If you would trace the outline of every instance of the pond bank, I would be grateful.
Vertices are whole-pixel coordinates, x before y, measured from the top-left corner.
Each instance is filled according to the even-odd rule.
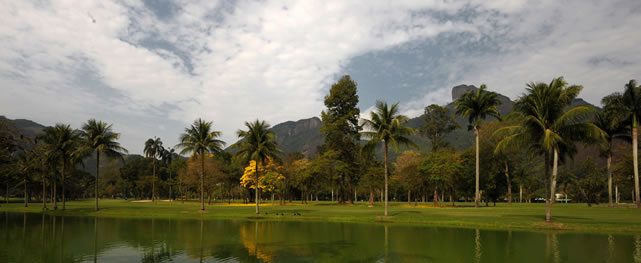
[[[101,210],[97,212],[93,210],[93,200],[68,201],[66,211],[58,210],[47,209],[46,213],[52,215],[77,216],[88,216],[128,218],[222,219],[269,220],[294,221],[318,221],[403,224],[505,230],[548,230],[597,233],[641,233],[641,209],[625,207],[611,208],[602,205],[589,207],[584,204],[555,204],[553,211],[553,223],[544,222],[544,204],[522,204],[516,203],[509,206],[501,202],[495,207],[485,207],[475,208],[469,203],[459,203],[454,207],[433,207],[429,205],[412,206],[405,203],[391,203],[389,216],[384,218],[382,207],[378,204],[370,209],[365,202],[352,205],[340,205],[329,202],[315,202],[305,205],[296,202],[282,205],[267,203],[261,205],[261,215],[254,214],[253,204],[231,203],[216,203],[206,206],[206,212],[198,211],[198,202],[136,202],[121,200],[101,200]],[[42,213],[42,203],[33,203],[25,209],[22,203],[2,204],[0,206],[0,212],[31,213]]]

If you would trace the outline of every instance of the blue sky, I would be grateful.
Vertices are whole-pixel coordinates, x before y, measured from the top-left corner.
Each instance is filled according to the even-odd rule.
[[[78,127],[89,118],[98,118],[114,124],[115,130],[122,133],[121,141],[132,153],[141,153],[146,138],[158,136],[168,145],[176,145],[179,134],[198,116],[212,121],[228,143],[235,142],[235,132],[245,121],[261,118],[273,124],[317,116],[323,108],[322,100],[330,85],[343,74],[350,74],[359,84],[360,107],[364,113],[379,99],[400,103],[405,114],[416,117],[428,103],[449,103],[451,87],[460,84],[487,84],[490,89],[516,99],[529,81],[547,81],[562,74],[570,83],[584,85],[581,97],[598,106],[601,97],[621,89],[629,79],[641,79],[641,1],[606,1],[584,0],[544,1],[495,0],[443,1],[215,1],[44,1],[0,1],[0,114],[12,118],[27,118],[46,125],[62,122]]]

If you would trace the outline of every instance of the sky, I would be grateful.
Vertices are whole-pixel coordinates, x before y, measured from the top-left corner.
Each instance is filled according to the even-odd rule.
[[[145,139],[157,136],[169,147],[178,143],[179,134],[197,118],[213,121],[216,130],[221,130],[228,145],[236,141],[236,131],[247,121],[261,119],[273,124],[318,116],[324,108],[323,99],[333,82],[347,73],[358,83],[361,112],[368,112],[377,100],[399,102],[404,113],[411,117],[418,116],[429,103],[445,104],[451,101],[451,88],[458,84],[487,85],[489,89],[516,99],[524,92],[525,84],[534,81],[549,82],[553,77],[564,76],[569,83],[583,85],[582,98],[598,106],[603,96],[622,89],[627,80],[641,78],[641,0],[577,0],[523,1],[518,0],[320,1],[171,1],[167,0],[123,1],[49,1],[45,0],[19,1],[0,0],[0,114],[12,119],[25,118],[46,125],[66,123],[78,128],[91,117],[112,123],[115,131],[121,133],[120,142],[132,153],[141,153]]]

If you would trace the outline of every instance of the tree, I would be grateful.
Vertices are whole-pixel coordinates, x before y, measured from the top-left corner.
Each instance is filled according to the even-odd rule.
[[[201,160],[200,189],[200,196],[201,210],[205,211],[204,200],[204,192],[205,154],[210,153],[216,154],[222,152],[225,144],[223,141],[218,139],[222,134],[220,131],[213,130],[213,122],[205,121],[197,118],[191,126],[185,129],[185,133],[181,134],[180,139],[180,143],[176,146],[181,149],[181,154],[186,154],[191,153],[194,155],[199,155]]]
[[[576,151],[575,142],[591,142],[603,139],[603,133],[590,119],[593,115],[594,109],[587,106],[577,106],[570,108],[571,102],[578,96],[583,86],[575,85],[569,86],[562,76],[554,79],[548,84],[540,82],[527,84],[527,93],[520,98],[515,105],[515,111],[523,117],[523,122],[519,124],[502,128],[497,131],[498,134],[505,132],[506,136],[499,143],[499,148],[503,148],[521,144],[529,145],[531,149],[544,153],[546,178],[549,174],[549,168],[552,167],[552,172],[549,178],[549,199],[546,205],[546,221],[551,222],[551,209],[555,199],[559,160],[563,159],[565,155],[572,156]]]
[[[8,203],[9,189],[9,183],[11,178],[10,171],[15,160],[14,154],[21,148],[18,141],[21,136],[18,133],[14,126],[7,121],[0,118],[0,173],[4,174],[5,194],[5,202]]]
[[[169,200],[172,201],[172,186],[173,182],[172,179],[172,169],[171,165],[176,156],[175,150],[174,148],[170,148],[168,149],[163,149],[162,154],[161,152],[161,157],[166,166],[169,173]]]
[[[389,174],[388,167],[388,147],[391,145],[396,151],[399,145],[403,145],[416,146],[409,138],[409,135],[413,134],[414,130],[406,125],[408,120],[406,116],[399,114],[398,103],[393,104],[390,106],[385,102],[377,101],[375,110],[371,112],[370,119],[363,119],[363,125],[369,130],[362,132],[365,138],[369,138],[368,147],[374,147],[382,142],[384,153],[384,179],[385,185],[384,202],[384,215],[388,216],[388,178]]]
[[[481,132],[480,135],[486,136],[490,139],[481,142],[481,151],[486,150],[483,148],[490,148],[492,158],[491,158],[502,171],[505,176],[506,182],[507,196],[508,204],[511,205],[513,199],[512,196],[512,182],[511,173],[514,173],[514,169],[518,162],[523,160],[518,159],[523,156],[523,149],[517,147],[507,148],[497,147],[501,138],[496,138],[499,136],[494,136],[494,131],[508,126],[519,125],[522,121],[517,114],[509,114],[506,119],[500,121],[488,123],[488,127]],[[494,183],[494,187],[499,184]],[[497,176],[493,176],[495,180]]]
[[[312,187],[313,181],[315,179],[313,175],[314,173],[312,166],[313,165],[308,159],[305,158],[297,160],[294,160],[289,167],[288,172],[288,179],[292,181],[290,182],[301,191],[301,202],[305,202],[305,197],[309,192]]]
[[[612,175],[612,166],[611,168],[613,153],[613,141],[616,137],[625,140],[630,139],[629,135],[625,134],[626,127],[624,126],[624,122],[620,121],[615,114],[617,112],[609,111],[598,111],[594,123],[594,124],[602,130],[605,136],[605,139],[601,146],[601,154],[607,158],[607,174],[608,178],[607,182],[608,196],[608,206],[613,207],[612,192],[612,184],[613,180]]]
[[[496,93],[488,91],[486,85],[482,84],[476,91],[470,91],[466,93],[461,97],[455,101],[456,113],[457,114],[468,118],[468,130],[473,130],[475,135],[476,158],[475,181],[475,206],[478,207],[480,198],[479,191],[479,178],[480,174],[479,151],[479,130],[481,121],[490,116],[500,119],[500,115],[496,107],[501,104]]]
[[[453,178],[462,172],[462,161],[459,153],[449,150],[440,150],[442,151],[432,152],[426,155],[424,160],[420,163],[419,170],[421,174],[423,174],[433,187],[434,189],[434,206],[439,206],[438,195],[439,188],[442,192],[443,191],[453,188]]]
[[[28,207],[29,201],[28,184],[31,183],[34,173],[36,173],[38,164],[38,156],[32,151],[22,151],[14,164],[14,170],[18,176],[22,177],[24,207]]]
[[[98,188],[100,169],[100,156],[102,154],[109,158],[116,158],[120,159],[124,162],[123,154],[129,153],[126,149],[122,147],[118,141],[120,134],[113,132],[112,125],[105,122],[94,119],[89,119],[82,127],[82,131],[80,135],[83,141],[83,150],[81,151],[89,154],[95,152],[96,156],[96,177],[94,190],[95,198],[95,211],[99,210]]]
[[[223,175],[222,169],[223,165],[222,161],[213,154],[209,153],[204,155],[204,167],[202,165],[201,155],[194,155],[185,162],[184,169],[179,170],[179,176],[184,192],[190,192],[199,193],[201,184],[200,174],[204,174],[204,187],[203,191],[210,201],[207,202],[211,204],[212,195],[215,189]],[[200,172],[203,168],[205,172]]]
[[[152,159],[152,194],[151,199],[152,197],[152,202],[155,202],[156,195],[155,191],[156,171],[156,157],[162,157],[163,152],[164,150],[161,139],[154,137],[155,138],[150,138],[145,142],[144,147],[144,152],[145,156]]]
[[[407,200],[409,205],[411,201],[412,191],[416,194],[426,185],[426,181],[424,176],[419,173],[419,168],[421,164],[422,160],[421,154],[415,151],[403,151],[396,159],[394,163],[395,171],[395,177],[404,187],[407,191]]]
[[[70,162],[80,159],[79,155],[82,155],[80,147],[81,133],[71,128],[70,125],[64,124],[57,124],[53,127],[48,127],[44,129],[44,133],[38,138],[48,145],[47,146],[48,151],[45,153],[48,157],[57,161],[60,165],[60,169],[62,192],[63,211],[66,207],[65,192],[65,180],[67,173],[67,167],[70,167]],[[56,181],[54,178],[53,208],[57,210]]]
[[[243,174],[240,179],[240,185],[246,188],[255,189],[259,188],[261,192],[273,192],[282,191],[283,185],[285,178],[279,171],[279,167],[275,164],[273,160],[268,158],[266,162],[261,165],[257,165],[255,160],[251,160],[245,169]],[[256,176],[256,168],[260,174],[260,177]]]
[[[327,109],[321,112],[322,125],[321,131],[325,136],[325,141],[321,148],[323,152],[329,150],[335,151],[336,159],[350,164],[343,169],[337,170],[339,199],[340,203],[348,202],[352,203],[353,192],[358,180],[359,169],[358,164],[358,160],[360,149],[360,130],[359,121],[360,109],[357,107],[359,99],[357,92],[357,84],[348,75],[344,75],[340,80],[331,86],[329,94],[325,97],[324,102]]]
[[[119,170],[120,177],[123,182],[123,197],[126,198],[134,197],[135,198],[139,198],[144,195],[142,187],[137,186],[136,182],[146,175],[148,175],[150,171],[150,160],[139,155],[132,155],[127,161]]]
[[[638,158],[638,133],[639,117],[641,117],[641,86],[639,86],[635,80],[631,80],[625,85],[623,93],[617,92],[603,98],[602,102],[606,111],[615,112],[618,117],[625,121],[631,130],[632,138],[633,162],[635,199],[637,208],[641,208],[641,197],[639,185]]]
[[[433,104],[426,107],[423,116],[424,123],[420,131],[427,137],[431,144],[431,148],[433,152],[439,149],[447,146],[447,142],[444,140],[444,136],[456,129],[458,125],[453,117],[447,108],[434,104]]]
[[[270,130],[270,125],[264,121],[256,120],[253,122],[245,122],[246,130],[238,130],[237,134],[240,139],[240,141],[235,145],[238,150],[237,155],[244,163],[248,163],[254,159],[257,173],[255,173],[256,181],[259,181],[260,171],[258,168],[259,165],[263,165],[270,159],[275,160],[279,160],[279,151],[274,132]],[[259,209],[260,195],[260,187],[256,191],[256,214],[260,213]]]

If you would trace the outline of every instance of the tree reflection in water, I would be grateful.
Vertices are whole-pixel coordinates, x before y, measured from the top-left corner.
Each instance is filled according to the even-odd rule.
[[[325,262],[385,262],[595,262],[641,262],[641,236],[574,233],[499,231],[472,229],[436,228],[395,224],[364,224],[254,220],[206,220],[126,219],[87,217],[66,217],[30,214],[0,214],[6,218],[0,224],[0,262],[115,262],[201,262],[205,261],[250,262],[297,262],[302,261]]]

